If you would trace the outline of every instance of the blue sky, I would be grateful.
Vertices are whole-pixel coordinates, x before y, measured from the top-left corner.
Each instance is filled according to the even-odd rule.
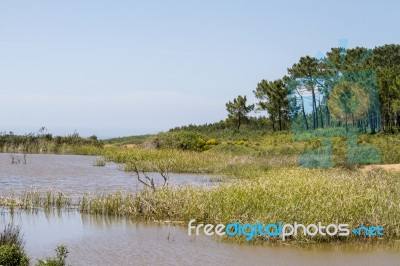
[[[302,56],[307,55],[315,56],[337,46],[340,39],[348,39],[348,47],[362,46],[370,48],[387,43],[400,43],[399,19],[400,7],[399,1],[326,1],[242,1],[40,1],[0,1],[0,131],[13,131],[19,133],[35,132],[43,125],[52,133],[64,135],[76,131],[85,136],[93,134],[104,137],[151,133],[190,123],[199,124],[218,121],[226,117],[225,103],[238,95],[246,95],[254,102],[253,91],[261,79],[276,79],[286,74],[286,70]]]

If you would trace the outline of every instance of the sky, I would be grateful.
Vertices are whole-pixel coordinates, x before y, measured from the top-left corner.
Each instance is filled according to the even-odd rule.
[[[400,1],[351,1],[346,0],[324,1],[208,1],[176,0],[162,1],[38,0],[20,1],[0,0],[0,131],[12,131],[19,134],[38,131],[43,125],[54,135],[68,135],[76,131],[83,136],[96,135],[103,138],[161,132],[176,126],[217,122],[227,117],[225,103],[240,95],[247,95],[250,103],[256,102],[253,91],[262,79],[273,80],[287,74],[287,68],[297,62],[301,56],[324,54],[332,47],[338,47],[340,40],[347,40],[348,48],[359,46],[370,48],[385,44],[400,43],[400,29],[399,25]]]

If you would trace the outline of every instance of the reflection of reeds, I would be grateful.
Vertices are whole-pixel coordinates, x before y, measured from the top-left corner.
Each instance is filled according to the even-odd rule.
[[[363,225],[379,225],[384,227],[384,240],[400,239],[400,226],[398,222],[400,218],[400,180],[397,176],[389,175],[385,172],[375,171],[364,174],[360,172],[352,173],[345,170],[332,172],[321,170],[293,170],[287,169],[270,175],[263,179],[249,182],[241,181],[231,184],[224,184],[215,188],[208,188],[186,187],[161,189],[155,192],[144,190],[137,194],[120,192],[111,194],[96,195],[84,197],[80,204],[81,211],[87,213],[129,217],[136,219],[157,220],[187,221],[191,219],[201,222],[216,224],[221,223],[225,224],[237,221],[241,223],[256,223],[261,220],[264,224],[277,222],[310,224],[319,222],[323,224],[340,223],[348,223],[350,228]],[[351,235],[347,238],[327,237],[318,236],[313,238],[305,237],[309,240],[324,241],[345,241],[360,239]],[[297,240],[305,239],[304,235],[299,235]]]
[[[315,224],[319,222],[326,225],[333,223],[348,223],[351,230],[353,227],[378,225],[385,228],[383,240],[400,240],[400,174],[392,174],[379,170],[361,171],[357,169],[315,169],[285,168],[283,169],[273,169],[267,172],[253,172],[256,176],[253,180],[224,183],[217,187],[176,187],[160,188],[154,192],[149,189],[142,190],[136,193],[130,192],[119,192],[107,194],[98,194],[84,195],[73,205],[83,213],[128,218],[136,220],[157,221],[188,221],[193,218],[198,222],[215,224],[222,223],[226,224],[237,221],[241,223],[255,223],[259,221],[264,224],[281,222],[290,223]],[[18,206],[25,208],[53,206],[58,207],[72,207],[71,202],[61,193],[53,191],[43,194],[27,193],[21,198],[14,199]],[[352,234],[348,237],[343,238],[318,236],[314,237],[305,237],[301,234],[294,240],[305,241],[313,240],[321,242],[341,242],[377,239],[360,237]],[[262,239],[255,238],[256,243]]]

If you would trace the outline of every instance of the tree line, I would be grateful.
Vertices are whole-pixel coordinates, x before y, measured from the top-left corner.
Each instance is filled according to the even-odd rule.
[[[269,81],[264,79],[259,82],[253,92],[258,101],[254,104],[248,104],[246,96],[239,96],[225,104],[228,114],[227,122],[239,130],[241,126],[253,120],[249,115],[253,110],[264,112],[265,118],[269,120],[269,125],[273,131],[281,131],[296,127],[302,130],[310,130],[341,125],[357,127],[374,133],[381,130],[393,132],[400,130],[400,45],[390,44],[369,49],[362,47],[347,49],[341,47],[333,48],[320,58],[308,56],[302,57],[287,70],[287,75],[279,79]]]

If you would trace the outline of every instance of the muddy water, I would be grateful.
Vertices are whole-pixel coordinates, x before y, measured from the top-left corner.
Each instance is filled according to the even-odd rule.
[[[12,188],[17,195],[26,190],[37,190],[58,189],[66,193],[80,194],[93,192],[97,193],[121,190],[136,190],[143,186],[132,174],[122,171],[122,166],[114,163],[107,163],[105,167],[100,167],[92,166],[97,157],[91,156],[61,155],[39,154],[28,154],[26,158],[26,164],[11,164],[10,154],[0,153],[0,195],[9,194]],[[196,185],[211,185],[209,176],[184,174],[170,174],[170,184],[175,185],[193,184]],[[157,181],[162,177],[157,173],[151,173],[148,175]]]
[[[0,230],[10,222],[21,226],[26,240],[26,250],[36,263],[36,259],[55,254],[53,250],[57,245],[66,244],[70,252],[67,262],[72,265],[400,265],[400,251],[376,246],[346,246],[318,245],[309,250],[291,247],[251,246],[220,243],[216,238],[202,237],[193,238],[188,236],[185,226],[148,223],[137,223],[133,221],[115,220],[105,217],[82,215],[76,211],[64,211],[60,213],[47,213],[40,211],[29,213],[15,211],[11,213],[8,209],[0,209]],[[109,192],[117,190],[137,190],[141,186],[131,174],[121,171],[119,165],[110,163],[103,167],[92,166],[96,157],[86,156],[48,155],[27,155],[27,164],[12,165],[8,154],[0,154],[0,195],[8,195],[11,189],[17,194],[29,189],[44,190],[51,188],[77,194],[87,192]],[[171,175],[171,182],[177,185],[187,184],[202,185],[210,185],[208,176],[190,175]]]
[[[26,250],[35,263],[37,258],[55,254],[53,250],[56,245],[65,244],[69,250],[68,263],[72,265],[398,265],[400,258],[400,253],[393,250],[387,250],[377,247],[370,247],[363,249],[357,247],[335,248],[331,246],[321,246],[317,249],[307,250],[301,248],[239,245],[218,242],[215,238],[200,237],[196,238],[187,236],[186,228],[181,225],[159,225],[151,223],[137,223],[120,220],[110,220],[106,218],[86,215],[82,216],[76,211],[57,213],[45,213],[40,211],[35,213],[14,212],[4,209],[0,211],[0,225],[5,225],[12,221],[16,225],[20,225],[26,240]]]

